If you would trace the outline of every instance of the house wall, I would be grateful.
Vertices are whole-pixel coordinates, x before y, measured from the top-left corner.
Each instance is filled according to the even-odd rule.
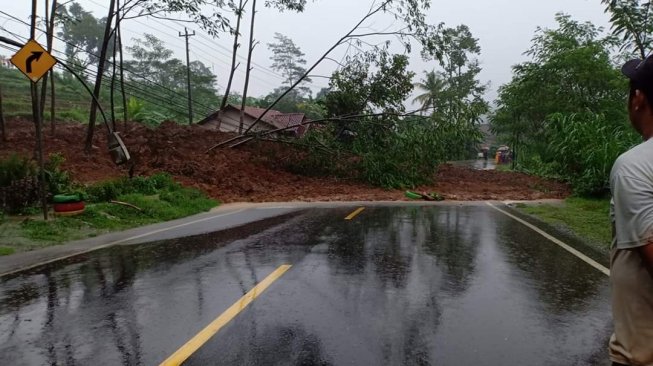
[[[240,115],[239,111],[229,109],[221,114],[222,123],[220,123],[220,131],[229,132],[238,132],[238,129],[240,121]],[[255,120],[251,117],[245,114],[244,119],[244,129],[248,128]]]
[[[237,133],[240,121],[240,114],[239,110],[229,109],[221,113],[222,123],[218,123],[217,118],[210,120],[204,124],[205,127],[211,129],[217,129],[219,124],[219,131]],[[244,115],[243,128],[246,129],[256,120],[254,118],[248,115]],[[273,128],[261,120],[254,129],[255,131],[268,130]]]

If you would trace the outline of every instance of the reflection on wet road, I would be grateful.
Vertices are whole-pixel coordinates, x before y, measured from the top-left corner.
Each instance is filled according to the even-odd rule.
[[[191,365],[606,365],[604,350],[611,327],[606,276],[513,220],[486,206],[441,207],[368,208],[352,221],[343,220],[352,208],[311,210],[217,233],[150,244],[110,248],[40,271],[5,280],[0,285],[0,365],[80,364],[109,365],[152,365],[163,361],[281,264],[293,264],[292,268],[186,361]]]

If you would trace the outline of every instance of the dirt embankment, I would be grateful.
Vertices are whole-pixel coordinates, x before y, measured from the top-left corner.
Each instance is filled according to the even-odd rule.
[[[298,156],[295,150],[268,142],[252,143],[237,149],[216,149],[206,155],[205,151],[211,146],[232,136],[225,133],[209,131],[199,126],[182,126],[166,122],[159,128],[152,130],[138,124],[128,124],[126,132],[120,124],[119,129],[134,160],[136,174],[149,174],[157,172],[168,172],[185,185],[199,188],[211,196],[224,202],[327,201],[404,200],[403,192],[384,190],[359,183],[331,178],[313,178],[290,173],[282,169],[279,160],[294,159]],[[419,191],[438,192],[450,200],[523,200],[567,197],[570,188],[563,184],[517,173],[492,171],[482,171],[448,165],[442,165],[437,173],[437,182],[434,186],[419,187]],[[99,125],[94,142],[94,150],[90,156],[83,153],[85,125],[62,123],[57,125],[56,133],[53,137],[47,128],[44,134],[44,145],[46,153],[61,153],[66,159],[64,166],[80,182],[95,182],[127,175],[126,169],[116,167],[110,160],[106,148],[106,131],[103,125]],[[34,126],[30,121],[18,119],[7,122],[8,143],[0,143],[0,158],[16,152],[29,156],[34,152]]]

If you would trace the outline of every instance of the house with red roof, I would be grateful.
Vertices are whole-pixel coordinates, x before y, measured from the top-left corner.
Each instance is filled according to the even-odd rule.
[[[284,113],[274,110],[269,110],[254,127],[254,131],[265,131],[283,129],[282,134],[297,137],[302,137],[311,125],[306,123],[310,121],[303,113]],[[197,123],[207,128],[227,132],[238,133],[240,118],[240,107],[229,104],[223,110],[217,111]],[[246,130],[250,126],[262,115],[265,109],[261,108],[246,106],[244,111],[243,130]]]

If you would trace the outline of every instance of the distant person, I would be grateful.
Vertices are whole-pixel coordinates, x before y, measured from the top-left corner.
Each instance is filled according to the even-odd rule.
[[[643,137],[644,142],[620,156],[614,164],[610,177],[612,200],[610,210],[613,232],[611,255],[611,276],[613,317],[615,330],[609,344],[609,352],[613,365],[649,366],[653,364],[653,138],[653,66],[653,57],[650,56],[644,60],[631,60],[622,67],[622,72],[630,81],[630,94],[628,102],[629,117],[633,127]]]

